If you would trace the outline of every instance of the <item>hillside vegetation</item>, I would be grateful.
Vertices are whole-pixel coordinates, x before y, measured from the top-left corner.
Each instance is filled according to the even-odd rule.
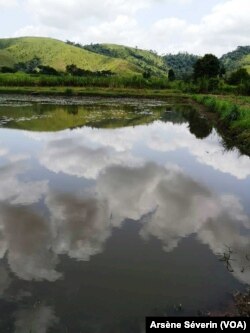
[[[250,46],[239,46],[237,49],[222,56],[221,60],[225,67],[228,71],[232,71],[242,67],[247,69],[250,74]]]
[[[92,44],[84,46],[84,49],[91,51],[91,52],[111,57],[116,58],[125,59],[140,69],[142,73],[148,72],[154,75],[166,76],[168,74],[169,66],[167,66],[163,58],[155,53],[154,51],[149,51],[136,48],[129,47],[121,45],[109,44]]]
[[[9,67],[13,67],[14,65],[14,59],[9,52],[4,50],[0,49],[0,67],[5,67],[3,66]]]
[[[192,75],[194,63],[198,60],[198,56],[186,53],[180,53],[175,55],[167,54],[164,56],[160,56],[155,52],[120,45],[110,44],[93,44],[85,46],[71,42],[65,42],[50,38],[38,37],[22,37],[18,38],[12,38],[0,39],[0,68],[5,67],[13,68],[16,63],[29,61],[36,57],[41,59],[42,65],[51,67],[60,72],[64,72],[67,66],[73,64],[82,69],[94,72],[99,71],[109,71],[123,76],[132,75],[143,75],[146,79],[152,76],[163,77],[167,77],[169,69],[173,69],[177,79],[184,79]],[[246,68],[250,74],[250,46],[239,46],[237,49],[222,56],[220,60],[226,68],[227,72],[231,72],[240,68]]]
[[[163,56],[163,58],[167,66],[174,70],[175,74],[178,79],[181,79],[189,77],[193,74],[193,67],[196,62],[199,58],[198,56],[192,54],[186,53],[179,53],[174,55],[172,54],[167,54]]]
[[[116,59],[97,54],[65,43],[61,41],[49,38],[35,37],[22,37],[20,38],[0,39],[0,67],[7,66],[12,66],[16,63],[21,62],[27,62],[35,57],[39,57],[43,65],[52,67],[59,71],[64,71],[67,65],[75,64],[78,67],[86,70],[95,71],[109,70],[115,73],[127,75],[128,74],[139,74],[141,70],[133,64],[123,59]]]

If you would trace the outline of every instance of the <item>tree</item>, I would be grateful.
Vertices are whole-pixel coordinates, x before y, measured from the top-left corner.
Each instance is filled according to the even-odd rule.
[[[220,62],[218,58],[212,54],[206,54],[205,56],[197,60],[195,64],[194,65],[194,77],[195,79],[202,78],[210,78],[217,77],[220,73],[221,67]]]
[[[27,73],[36,73],[38,69],[38,68],[41,64],[41,62],[40,58],[36,57],[35,57],[26,63]]]
[[[176,79],[175,72],[174,73],[173,69],[170,69],[168,73],[168,80],[170,81],[174,81]]]
[[[41,67],[41,61],[38,57],[34,57],[34,58],[26,62],[20,62],[16,64],[15,65],[14,67],[16,71],[20,71],[31,74],[39,72],[38,71],[40,65]]]
[[[78,76],[77,75],[79,76],[83,73],[80,73],[81,69],[76,66],[75,64],[70,64],[72,65],[67,65],[66,67],[66,71],[69,75],[70,74],[74,76]]]
[[[196,138],[203,139],[207,137],[211,134],[213,128],[210,122],[205,118],[200,117],[200,116],[196,111],[192,110],[188,115],[189,125],[190,132],[196,136]]]
[[[8,66],[4,66],[0,68],[0,72],[3,73],[15,73],[16,71],[16,69],[15,68],[7,67]]]
[[[228,83],[233,85],[237,85],[241,83],[243,83],[249,80],[250,80],[250,76],[245,68],[241,68],[235,71],[230,75],[228,79]]]
[[[39,74],[52,75],[58,75],[59,73],[53,68],[49,66],[45,66],[41,65],[37,68],[39,69]]]

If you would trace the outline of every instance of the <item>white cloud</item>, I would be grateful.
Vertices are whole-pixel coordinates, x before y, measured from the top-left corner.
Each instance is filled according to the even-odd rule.
[[[111,41],[113,43],[129,45],[134,45],[138,42],[137,38],[138,34],[143,33],[136,20],[136,19],[126,15],[118,15],[114,20],[100,23],[101,24],[92,25],[86,28],[85,35],[87,39],[85,42],[90,43],[94,40],[100,41],[108,43]],[[76,38],[81,41],[81,36],[79,34]],[[126,27],[126,29],[123,28]]]
[[[45,141],[46,143],[44,150],[39,156],[39,161],[43,166],[56,173],[61,172],[72,175],[94,179],[109,166],[114,165],[142,165],[143,159],[131,153],[138,142],[143,141],[143,144],[155,151],[170,152],[180,149],[187,149],[190,154],[194,156],[198,162],[204,165],[210,166],[215,170],[228,174],[240,180],[245,179],[250,176],[250,158],[245,155],[240,155],[237,149],[226,151],[220,142],[220,138],[214,130],[205,140],[199,140],[191,133],[186,123],[177,126],[171,122],[164,123],[156,121],[147,128],[147,134],[143,125],[135,128],[129,127],[114,130],[112,132],[101,129],[91,129],[87,128],[71,131],[65,131],[61,133],[52,134],[28,133],[27,135],[33,139]]]
[[[48,143],[39,158],[41,164],[56,173],[61,172],[71,175],[93,179],[95,179],[102,170],[111,165],[134,164],[138,163],[138,159],[134,157],[128,152],[115,152],[114,150],[107,147],[94,148],[90,148],[83,143],[78,143],[76,140],[68,139],[56,140]]]
[[[78,26],[81,21],[92,19],[103,20],[107,21],[115,19],[121,15],[126,15],[130,16],[135,14],[139,9],[148,7],[154,1],[150,0],[141,0],[137,1],[131,0],[91,0],[93,1],[85,0],[70,0],[66,1],[56,0],[28,0],[27,5],[31,12],[35,14],[39,22],[46,25],[54,27],[67,27],[71,25]]]
[[[228,0],[214,7],[210,14],[203,16],[199,23],[193,24],[187,20],[169,17],[160,20],[153,25],[148,36],[148,45],[154,40],[156,49],[164,51],[162,44],[165,44],[165,51],[169,52],[186,51],[202,54],[207,53],[213,53],[220,55],[228,51],[233,49],[239,45],[246,45],[250,44],[250,37],[249,33],[250,29],[250,22],[249,18],[250,6],[250,2],[247,0]]]
[[[158,130],[151,134],[147,145],[152,149],[157,151],[168,152],[183,148],[186,148],[191,154],[195,156],[200,163],[207,165],[221,172],[229,174],[239,179],[244,179],[250,176],[250,158],[245,155],[240,155],[237,149],[229,151],[225,151],[219,142],[218,135],[214,132],[205,140],[197,140],[194,135],[191,134],[186,124],[177,127],[171,123],[164,124],[158,123]],[[166,139],[164,136],[164,129],[171,135]]]
[[[0,157],[2,157],[8,154],[8,150],[4,148],[1,148],[0,146]]]
[[[18,30],[14,35],[35,35],[39,36],[46,35],[63,39],[73,39],[82,43],[111,42],[133,46],[137,45],[142,48],[155,49],[161,53],[170,52],[187,51],[202,54],[210,51],[219,55],[240,45],[250,44],[250,22],[249,18],[250,6],[249,0],[229,0],[220,2],[207,14],[194,24],[188,16],[181,17],[168,15],[167,4],[173,2],[169,0],[163,1],[143,0],[138,1],[128,0],[95,0],[91,1],[85,0],[71,0],[67,1],[51,0],[30,0],[25,3],[35,22]],[[140,18],[140,9],[146,11],[150,18],[150,9],[156,9],[158,3],[165,3],[165,17],[159,12],[153,23],[141,23]],[[195,1],[181,0],[177,3],[191,7],[195,11]]]
[[[4,8],[17,6],[18,2],[17,0],[7,0],[9,1],[4,0],[0,0],[0,8]]]
[[[223,252],[225,244],[234,249],[234,275],[241,281],[249,283],[250,273],[241,274],[242,268],[248,264],[244,258],[249,251],[250,244],[248,234],[250,227],[249,218],[245,213],[239,199],[231,195],[222,195],[218,196],[210,192],[207,187],[195,181],[177,168],[159,166],[154,163],[148,163],[143,166],[131,167],[118,165],[108,166],[97,176],[96,183],[88,193],[75,194],[55,193],[47,190],[45,202],[49,212],[48,218],[38,214],[30,207],[15,205],[11,201],[1,203],[0,230],[0,247],[2,255],[6,254],[10,269],[19,277],[26,280],[44,280],[54,281],[61,277],[60,273],[56,271],[59,255],[64,254],[72,258],[80,260],[90,260],[92,256],[102,252],[105,243],[112,233],[112,229],[121,226],[123,221],[128,218],[133,220],[141,225],[140,235],[145,239],[152,237],[159,238],[165,251],[171,251],[176,247],[182,238],[187,237],[195,233],[200,241],[208,245],[214,253]]]
[[[21,207],[5,204],[1,204],[0,231],[1,239],[0,246],[5,249],[7,256],[9,266],[14,273],[20,278],[26,280],[41,280],[45,279],[51,281],[57,280],[61,275],[60,273],[56,272],[54,268],[57,263],[57,256],[50,250],[52,239],[51,225],[43,217],[38,215],[30,209],[26,207]]]
[[[46,203],[51,213],[51,223],[55,232],[56,237],[54,239],[52,247],[54,252],[57,254],[66,254],[70,257],[75,259],[87,261],[90,260],[90,257],[103,251],[103,245],[111,233],[109,208],[106,200],[98,200],[95,198],[81,198],[73,195],[61,194],[54,194],[50,193],[46,199]]]
[[[18,177],[20,174],[24,173],[25,169],[24,165],[20,161],[12,164],[7,164],[1,167],[0,168],[0,180],[1,184],[0,193],[0,201],[5,202],[3,201],[9,202],[13,204],[19,204],[23,205],[38,202],[47,191],[48,187],[48,181],[32,181],[24,182],[19,180]]]
[[[246,256],[250,249],[249,233],[250,229],[250,219],[246,214],[238,198],[232,195],[222,195],[218,196],[210,192],[207,187],[202,185],[175,168],[167,169],[152,163],[138,168],[130,168],[122,166],[114,166],[107,169],[97,180],[97,192],[99,197],[106,199],[112,216],[111,223],[112,227],[119,227],[126,218],[132,219],[142,224],[140,235],[145,239],[155,237],[161,240],[164,251],[171,251],[178,246],[180,240],[193,234],[203,243],[207,244],[215,254],[227,252],[226,245],[233,250],[232,274],[243,283],[250,283],[250,272],[248,260]],[[245,273],[241,274],[244,268]]]
[[[43,25],[27,25],[17,30],[13,35],[14,37],[25,36],[44,37],[49,36],[47,37],[58,38],[64,40],[63,35],[64,33],[59,29],[50,27]]]

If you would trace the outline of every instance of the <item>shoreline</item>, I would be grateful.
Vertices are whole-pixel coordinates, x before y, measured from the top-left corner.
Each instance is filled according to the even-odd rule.
[[[218,131],[225,141],[226,144],[226,148],[231,149],[236,146],[241,153],[250,156],[250,125],[244,123],[249,122],[250,108],[250,97],[238,97],[237,101],[228,102],[228,96],[218,95],[194,95],[170,89],[159,90],[151,89],[115,88],[100,88],[90,87],[86,88],[80,87],[0,87],[0,96],[3,95],[9,96],[14,95],[38,97],[78,98],[85,97],[116,98],[158,99],[172,103],[180,103],[192,105],[196,111],[205,116]],[[227,103],[225,107],[239,110],[239,114],[243,114],[242,109],[244,109],[246,119],[243,117],[241,124],[238,119],[234,119],[229,112],[230,122],[224,115],[217,106],[220,102]],[[213,100],[214,106],[212,110],[207,104],[206,98]],[[241,106],[241,99],[247,100],[246,106]]]

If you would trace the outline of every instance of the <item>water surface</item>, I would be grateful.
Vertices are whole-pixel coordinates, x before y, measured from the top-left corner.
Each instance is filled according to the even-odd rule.
[[[0,331],[7,332],[144,332],[144,316],[149,315],[196,315],[201,312],[220,310],[226,307],[234,290],[243,289],[250,281],[250,240],[249,235],[250,219],[250,158],[241,154],[235,149],[227,151],[223,140],[205,118],[198,115],[190,106],[159,101],[104,99],[52,99],[0,97]]]

